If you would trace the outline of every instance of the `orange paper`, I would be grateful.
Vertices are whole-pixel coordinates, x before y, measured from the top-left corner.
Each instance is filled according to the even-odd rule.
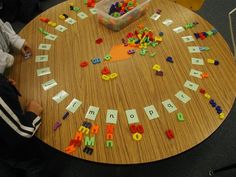
[[[110,61],[115,61],[124,60],[130,58],[131,56],[132,55],[128,54],[128,50],[132,50],[133,48],[129,46],[125,46],[122,44],[117,45],[113,46],[110,52],[111,57],[112,57]]]

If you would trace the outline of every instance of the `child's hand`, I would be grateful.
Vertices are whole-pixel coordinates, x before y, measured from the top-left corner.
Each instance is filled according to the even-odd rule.
[[[25,42],[23,45],[22,49],[21,50],[22,55],[26,58],[24,59],[29,59],[27,58],[31,57],[32,53],[32,50],[29,45]]]
[[[33,100],[29,102],[26,108],[26,110],[34,113],[39,116],[42,112],[43,110],[42,106],[37,102],[37,101]]]
[[[16,86],[16,81],[10,78],[8,80],[10,84],[13,84],[11,85]]]

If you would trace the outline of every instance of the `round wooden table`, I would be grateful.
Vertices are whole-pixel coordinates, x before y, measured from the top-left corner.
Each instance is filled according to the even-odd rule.
[[[47,10],[27,24],[20,34],[33,49],[33,55],[31,59],[25,60],[21,55],[16,55],[16,61],[12,69],[11,76],[17,81],[17,85],[22,94],[27,100],[36,99],[41,103],[44,109],[42,116],[42,124],[36,135],[41,140],[54,148],[64,152],[67,147],[84,121],[99,125],[99,131],[96,135],[92,156],[83,152],[84,144],[83,139],[81,147],[72,153],[73,156],[91,161],[113,164],[132,164],[156,161],[170,157],[190,149],[205,140],[221,125],[223,121],[209,103],[208,99],[198,91],[202,88],[220,105],[226,117],[234,103],[236,92],[236,72],[232,54],[227,44],[219,33],[204,40],[197,39],[190,43],[184,43],[181,37],[191,35],[195,32],[208,31],[214,29],[207,21],[191,11],[177,4],[164,0],[152,0],[145,15],[119,32],[113,32],[98,22],[96,15],[92,15],[86,5],[81,1],[67,1]],[[136,53],[126,60],[111,62],[104,62],[94,65],[89,61],[93,58],[103,58],[111,49],[115,45],[122,44],[121,40],[130,32],[134,31],[140,23],[152,30],[156,36],[161,30],[164,34],[162,43],[155,48],[149,47],[149,54],[145,56],[139,55],[139,49],[136,49]],[[136,109],[139,121],[145,129],[141,141],[134,141],[130,132],[125,110]],[[118,120],[114,127],[113,148],[107,148],[105,144],[106,140],[106,114],[108,109],[118,110]],[[74,97],[83,103],[74,114],[70,113],[66,120],[61,120],[68,105]],[[61,33],[38,19],[42,16],[68,28],[65,32]],[[106,66],[113,72],[118,73],[118,77],[109,81],[101,80],[101,71]],[[84,118],[90,105],[100,107],[95,122]],[[159,119],[149,120],[143,108],[154,105],[159,114]],[[70,11],[68,2],[72,2],[88,15],[87,19],[81,20],[74,11]],[[51,98],[63,89],[70,95],[64,100],[58,104]],[[195,21],[200,23],[196,26],[178,34],[172,30],[177,27],[186,25]],[[210,76],[204,80],[189,75],[191,69],[207,72]],[[167,99],[171,100],[178,109],[170,114],[161,103]],[[211,50],[198,53],[189,53],[188,46],[207,46]],[[55,41],[44,39],[44,35],[37,30],[41,28],[50,33],[59,35]],[[74,25],[69,25],[57,17],[64,13],[77,21]],[[185,104],[174,95],[181,90],[192,99]],[[54,78],[58,85],[46,91],[40,85]],[[199,85],[197,92],[184,87],[186,79]],[[44,67],[50,67],[51,74],[38,77],[36,71]],[[164,73],[163,77],[157,76],[152,68],[154,64],[159,64]],[[35,62],[35,55],[48,55],[48,62]],[[38,46],[42,43],[52,44],[50,51],[38,50]],[[205,65],[193,65],[190,58],[203,58]],[[158,9],[162,10],[160,19],[156,21],[149,18]],[[218,59],[221,63],[217,66],[206,62],[208,58]],[[172,19],[174,23],[167,27],[161,23],[166,19]],[[185,120],[181,123],[177,119],[177,112],[182,112]],[[168,139],[166,135],[166,130],[173,130],[174,138]],[[53,126],[59,119],[62,124],[55,132]],[[88,61],[89,65],[84,68],[79,67],[81,61]],[[165,60],[169,56],[173,57],[174,63],[170,63]],[[98,44],[94,41],[101,37],[104,43]],[[157,52],[156,56],[150,57],[150,52]]]

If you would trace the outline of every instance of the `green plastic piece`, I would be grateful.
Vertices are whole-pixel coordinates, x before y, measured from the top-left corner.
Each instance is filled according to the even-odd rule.
[[[212,36],[213,34],[213,32],[211,31],[206,32],[207,34],[207,36]]]
[[[134,5],[132,1],[131,1],[129,2],[128,2],[127,6],[130,7],[132,7]]]
[[[49,33],[44,30],[41,28],[38,29],[39,31],[40,32],[45,35],[45,36],[49,34]]]
[[[144,31],[149,31],[149,29],[150,28],[146,27],[145,26]]]
[[[114,17],[120,17],[120,13],[116,12],[115,12],[111,15]]]
[[[153,53],[152,54],[151,52],[150,57],[154,57],[156,54],[156,52]]]
[[[132,43],[135,42],[135,38],[128,38],[128,43]]]
[[[144,56],[145,55],[147,54],[145,53],[149,52],[145,49],[141,49],[140,51],[140,55]]]
[[[111,140],[107,140],[106,143],[106,147],[113,147],[113,141]]]
[[[151,45],[153,47],[155,47],[159,44],[156,42],[152,42]]]
[[[195,27],[194,26],[194,24],[192,23],[191,23],[184,25],[185,30],[186,29]]]
[[[184,121],[184,117],[182,113],[180,111],[178,114],[177,112],[177,117],[178,121]]]
[[[104,58],[104,60],[109,61],[112,57],[108,54],[106,54]]]
[[[193,23],[192,23],[188,24],[189,29],[190,28],[193,28],[194,27]]]
[[[78,12],[80,11],[80,8],[78,7],[73,7],[73,11]]]
[[[94,146],[95,142],[95,137],[93,137],[85,136],[85,146]]]

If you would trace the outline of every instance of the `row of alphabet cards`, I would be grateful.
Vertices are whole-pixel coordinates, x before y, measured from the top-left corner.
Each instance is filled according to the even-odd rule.
[[[129,124],[139,123],[139,121],[137,113],[135,109],[125,110],[128,123]],[[118,110],[109,109],[108,111],[107,109],[106,123],[115,124],[117,123],[118,114]],[[159,117],[159,114],[157,110],[154,105],[151,105],[144,108],[145,111],[150,121]],[[78,99],[74,98],[69,104],[66,108],[66,110],[72,113],[75,113],[77,109],[81,106],[82,102]],[[99,111],[99,107],[91,106],[90,106],[87,112],[85,117],[86,119],[95,120],[97,115]],[[62,90],[54,96],[51,98],[57,103],[58,103],[62,102],[65,98],[69,96],[69,95],[66,91]],[[163,105],[169,113],[171,113],[177,110],[177,108],[174,104],[170,99],[166,100],[162,102]],[[178,99],[184,103],[186,103],[192,99],[186,94],[182,91],[178,91],[175,95]],[[197,92],[198,86],[199,85],[187,80],[184,85],[185,87],[190,89]],[[45,82],[47,83],[42,84],[45,89],[46,90],[47,90],[55,86],[55,80],[50,80],[50,82]]]

